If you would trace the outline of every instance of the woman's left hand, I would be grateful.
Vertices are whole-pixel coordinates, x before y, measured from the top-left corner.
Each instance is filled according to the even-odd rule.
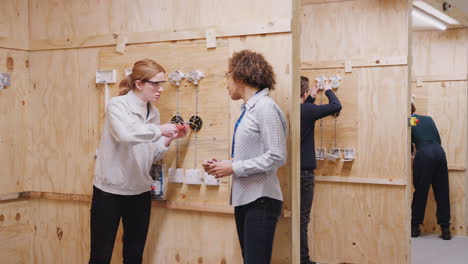
[[[220,178],[232,175],[234,172],[232,166],[232,161],[228,160],[225,160],[221,161],[213,162],[209,167],[207,172],[212,175],[216,177],[214,178]]]
[[[186,136],[188,132],[188,126],[184,124],[185,125],[180,124],[176,126],[178,127],[177,128],[175,133],[173,133],[171,137],[167,137],[165,141],[165,146],[168,147],[169,147],[172,141],[176,139],[182,138]]]

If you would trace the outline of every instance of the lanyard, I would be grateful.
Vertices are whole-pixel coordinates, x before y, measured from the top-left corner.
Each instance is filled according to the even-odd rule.
[[[234,131],[233,135],[232,146],[231,158],[234,158],[235,141],[235,137],[237,129],[246,111],[246,107],[244,105],[243,109],[244,108],[240,116],[235,125]]]

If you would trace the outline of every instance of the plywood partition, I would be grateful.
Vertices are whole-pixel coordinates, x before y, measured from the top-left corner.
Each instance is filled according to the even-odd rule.
[[[29,71],[30,63],[28,52],[9,49],[0,49],[0,73],[5,73],[10,74],[11,82],[11,86],[5,86],[0,92],[0,123],[1,127],[0,134],[0,164],[2,175],[0,182],[0,194],[18,192],[22,191],[30,186],[30,178],[25,172],[26,162],[31,145],[31,135],[27,128],[26,123],[29,119],[28,112],[29,105],[33,102],[28,86],[30,79]]]
[[[29,0],[4,0],[1,2],[0,15],[0,48],[8,48],[18,50],[29,50]]]
[[[30,253],[28,262],[40,263],[63,262],[81,263],[87,261],[89,250],[89,207],[94,169],[94,155],[99,142],[104,114],[104,86],[95,84],[95,71],[101,69],[117,69],[119,81],[125,70],[142,58],[151,58],[162,64],[168,73],[174,70],[200,70],[208,74],[200,83],[199,111],[204,123],[195,148],[195,134],[179,142],[179,155],[175,152],[175,144],[169,151],[164,161],[168,167],[176,167],[175,156],[179,157],[179,167],[199,169],[201,160],[213,157],[228,159],[233,125],[239,113],[239,102],[231,102],[226,91],[225,73],[228,59],[234,51],[250,49],[263,53],[273,66],[277,76],[277,88],[271,95],[278,103],[288,119],[288,164],[280,169],[279,176],[285,200],[283,214],[277,229],[272,263],[298,263],[298,241],[292,239],[294,229],[298,230],[298,181],[298,167],[299,119],[298,88],[299,64],[299,42],[298,1],[269,0],[255,1],[214,1],[210,0],[142,1],[75,1],[27,0],[21,1],[7,1],[7,20],[0,19],[0,24],[26,26],[22,31],[0,29],[0,47],[13,47],[27,51],[0,51],[0,70],[6,67],[5,55],[15,58],[14,74],[25,73],[24,81],[16,82],[19,88],[5,90],[9,97],[0,97],[5,114],[0,115],[1,120],[16,125],[22,124],[22,129],[11,127],[0,134],[1,153],[13,152],[14,156],[2,155],[0,161],[9,176],[4,185],[2,181],[0,194],[32,191],[28,197],[35,200],[0,204],[0,215],[15,214],[15,204],[23,206],[31,218],[23,230],[34,230],[15,239],[22,239],[21,249]],[[241,257],[233,216],[229,201],[230,181],[226,180],[218,187],[170,184],[168,188],[168,202],[154,202],[150,232],[144,257],[146,263],[240,263]],[[175,86],[167,83],[162,99],[156,106],[160,109],[162,122],[168,122],[176,111]],[[181,86],[181,114],[186,120],[195,113],[195,87],[184,80]],[[119,231],[112,263],[121,263],[121,231]],[[216,35],[216,48],[207,48],[205,38],[208,29]],[[2,255],[17,263],[16,252],[10,247],[1,247]],[[11,230],[8,236],[2,236],[2,243],[13,241]],[[119,91],[116,84],[110,86],[112,97]],[[115,52],[117,43],[123,50],[123,54]],[[22,10],[17,15],[10,10]],[[0,229],[2,234],[8,229]]]
[[[11,85],[0,90],[0,197],[6,194],[20,192],[31,187],[31,177],[25,173],[26,161],[30,153],[32,141],[31,134],[26,125],[29,119],[28,112],[29,105],[33,100],[29,89],[30,77],[30,62],[28,50],[29,45],[28,16],[28,0],[5,0],[0,3],[0,73],[11,74]],[[15,263],[31,263],[31,254],[33,231],[33,218],[31,214],[29,200],[5,204],[0,202],[0,254],[2,262]]]
[[[412,1],[400,0],[385,1],[357,0],[353,1],[303,1],[301,16],[302,21],[301,46],[302,74],[313,81],[320,75],[328,77],[337,74],[343,78],[337,93],[343,107],[340,116],[324,118],[320,129],[320,122],[316,122],[315,137],[316,147],[335,148],[354,148],[357,154],[354,161],[344,162],[319,161],[317,169],[314,202],[311,219],[309,240],[314,261],[328,263],[410,263],[408,190],[409,166],[409,133],[407,122],[409,99],[409,37],[409,12]],[[327,99],[319,94],[316,104],[327,103]]]
[[[466,198],[467,186],[467,147],[465,143],[467,139],[467,70],[468,60],[467,47],[468,41],[466,28],[452,29],[443,32],[431,31],[413,33],[413,54],[414,58],[412,92],[414,96],[414,103],[419,114],[432,116],[438,128],[447,158],[449,170],[452,233],[460,235],[467,235],[467,202]],[[435,202],[431,190],[426,211],[423,232],[439,233],[435,211]]]
[[[180,70],[187,73],[192,70],[200,70],[207,74],[199,83],[199,115],[203,120],[204,125],[199,132],[193,132],[185,139],[180,140],[178,151],[176,142],[172,145],[163,161],[167,168],[201,169],[201,161],[215,157],[229,160],[231,134],[240,106],[239,102],[231,102],[226,91],[225,73],[227,69],[227,59],[234,52],[246,48],[261,51],[273,65],[277,76],[278,85],[272,95],[280,105],[287,116],[292,116],[288,109],[291,96],[290,85],[292,78],[291,49],[286,49],[283,56],[276,56],[276,51],[291,44],[290,35],[233,37],[217,40],[217,49],[207,50],[204,41],[180,41],[176,43],[162,43],[127,47],[126,55],[116,54],[113,48],[102,49],[100,55],[100,68],[105,69],[117,69],[119,76],[123,76],[124,70],[132,66],[133,62],[146,57],[156,60],[163,65],[168,73],[174,70]],[[177,183],[168,183],[168,202],[190,206],[215,206],[229,211],[230,182],[224,179],[219,187],[209,187],[202,185],[189,185]],[[161,113],[161,122],[167,122],[178,112],[186,120],[196,113],[196,86],[186,81],[181,81],[179,110],[177,107],[177,86],[167,83],[161,99],[156,105]],[[191,240],[176,247],[172,245],[163,245],[154,241],[154,251],[164,250],[166,255],[153,254],[149,257],[157,262],[170,259],[177,255],[182,259],[204,257],[199,251],[192,249],[195,256],[180,247],[193,248]],[[290,260],[288,256],[291,232],[289,231],[290,219],[284,218],[278,230],[278,245],[274,253],[278,261],[286,262]],[[291,213],[290,190],[290,166],[284,166],[279,173],[283,192],[285,196],[285,216]],[[213,218],[223,217],[230,225],[231,236],[235,237],[232,217],[209,214]],[[156,218],[161,219],[162,223],[154,222],[158,226],[166,221],[173,222],[173,217],[155,213]],[[199,228],[190,225],[191,232],[201,240],[204,236]],[[211,224],[206,223],[199,217],[193,217],[201,221],[197,226],[210,229]],[[112,96],[118,92],[118,84],[111,85]],[[190,213],[183,218],[194,218],[190,215],[201,215],[196,213]],[[230,259],[221,253],[217,258]],[[104,108],[102,107],[100,116],[104,118]],[[237,241],[233,240],[229,247],[236,245]],[[158,231],[163,235],[168,232]],[[188,214],[181,211],[180,215]],[[101,96],[101,103],[105,100]],[[214,250],[213,254],[219,254]]]

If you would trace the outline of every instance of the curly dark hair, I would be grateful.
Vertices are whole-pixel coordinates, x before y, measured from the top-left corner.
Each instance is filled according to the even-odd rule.
[[[234,81],[238,82],[258,88],[261,90],[268,87],[272,91],[275,87],[276,82],[275,79],[275,74],[272,67],[266,60],[262,54],[254,52],[250,50],[243,50],[233,54],[233,55],[229,60],[229,73],[232,77]]]

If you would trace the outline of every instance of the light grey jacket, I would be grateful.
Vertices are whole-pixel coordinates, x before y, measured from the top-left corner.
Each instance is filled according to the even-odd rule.
[[[152,163],[156,160],[162,159],[163,154],[168,150],[164,143],[164,139],[159,128],[160,120],[160,114],[156,107],[150,104],[150,112],[147,119],[148,105],[141,100],[131,91],[128,94],[112,98],[107,107],[104,126],[96,163],[94,185],[98,188],[106,192],[123,195],[135,195],[151,190],[152,179],[149,174]]]

